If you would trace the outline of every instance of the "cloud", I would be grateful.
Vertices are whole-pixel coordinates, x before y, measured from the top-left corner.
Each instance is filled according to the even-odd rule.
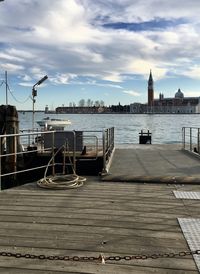
[[[117,73],[113,72],[114,73],[109,72],[107,73],[106,74],[106,75],[101,78],[104,80],[105,80],[113,82],[123,82],[123,75],[122,77],[119,73],[115,72]]]
[[[200,79],[200,65],[194,65],[194,66],[185,71],[184,72],[183,74],[187,77],[189,77],[195,79]]]
[[[0,59],[11,61],[18,61],[16,62],[22,61],[22,59],[18,57],[13,56],[9,55],[11,54],[3,53],[4,52],[0,53]]]
[[[32,79],[29,75],[25,74],[25,75],[18,76],[18,77],[20,80],[21,81],[22,79],[23,82],[19,82],[18,85],[21,86],[30,87],[31,86],[32,87],[33,86]]]
[[[78,78],[68,83],[76,85],[82,85],[97,86],[109,88],[120,89],[124,88],[123,87],[119,85],[115,84],[111,84],[110,82],[100,81],[99,82],[94,78],[95,79],[91,78],[84,81],[80,81]]]
[[[29,51],[21,50],[14,48],[10,47],[12,48],[7,49],[6,53],[7,52],[10,56],[15,56],[13,57],[19,58],[19,60],[29,59],[33,59],[35,56],[31,53]]]
[[[80,56],[80,57],[83,61],[87,61],[90,60],[90,62],[97,63],[101,63],[105,60],[103,60],[103,56],[100,53],[94,52],[87,48],[83,47],[74,47],[73,50],[73,52]]]
[[[167,71],[167,69],[163,68],[159,68],[157,63],[156,62],[150,61],[149,62],[147,61],[138,59],[133,61],[129,64],[130,68],[134,73],[144,75],[146,79],[149,75],[150,71],[150,68],[153,72],[153,74],[154,80],[158,80],[162,78],[166,75]]]
[[[133,0],[117,0],[97,1],[93,1],[83,0],[81,1],[89,10],[93,11],[92,16],[99,22],[109,23],[118,22],[144,22],[149,21],[155,18],[168,18],[172,19],[187,18],[193,18],[198,19],[198,14],[200,11],[199,1],[197,0],[186,1],[182,0],[181,2],[172,0],[165,1],[159,0]]]
[[[0,29],[1,33],[0,58],[1,69],[11,71],[21,76],[26,75],[35,81],[46,74],[50,76],[50,81],[56,84],[66,84],[79,81],[79,77],[96,77],[96,84],[100,84],[100,81],[108,81],[112,83],[101,83],[110,87],[109,85],[126,81],[125,74],[140,75],[146,79],[149,74],[149,70],[152,69],[155,80],[162,79],[170,73],[174,75],[178,74],[187,75],[195,79],[199,73],[198,67],[200,58],[200,38],[199,27],[200,21],[198,17],[200,10],[199,0],[175,2],[171,0],[166,1],[150,0],[109,0],[105,1],[77,0],[67,0],[52,1],[50,5],[48,0],[33,0],[10,0],[3,3],[0,10]],[[102,26],[111,26],[111,28],[106,28]]]
[[[123,90],[123,93],[125,93],[132,96],[137,97],[138,97],[142,95],[138,92],[131,90]]]
[[[24,69],[24,68],[23,66],[11,63],[3,63],[5,64],[0,64],[0,68],[3,70],[11,72],[15,72],[15,73],[19,72],[19,71]]]
[[[32,67],[28,70],[29,72],[35,80],[38,80],[46,75],[47,73],[39,67],[36,67],[34,66]]]
[[[30,76],[26,75],[25,75],[22,77],[24,81],[31,81],[32,80]]]
[[[185,97],[200,97],[200,88],[199,91],[185,91],[183,92]]]
[[[19,84],[18,82],[19,86],[28,87],[33,87],[33,83],[23,82],[19,82]]]
[[[56,74],[56,76],[55,77],[51,77],[50,80],[52,82],[56,84],[69,84],[71,80],[76,78],[78,76],[74,74]]]

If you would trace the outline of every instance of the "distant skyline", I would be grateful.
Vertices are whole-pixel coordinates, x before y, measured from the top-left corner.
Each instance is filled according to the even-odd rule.
[[[189,1],[159,0],[61,0],[52,1],[48,0],[5,0],[0,3],[0,103],[5,105],[5,85],[1,84],[4,79],[5,70],[8,72],[8,82],[10,89],[8,93],[8,104],[17,105],[17,109],[32,109],[31,93],[33,85],[44,76],[48,74],[48,79],[42,85],[37,88],[38,92],[35,109],[44,109],[47,104],[51,109],[63,105],[68,106],[70,102],[78,103],[81,99],[103,100],[107,106],[120,103],[124,105],[136,102],[147,103],[147,82],[151,68],[154,81],[155,99],[161,91],[165,97],[173,97],[180,87],[185,96],[200,96],[200,0],[193,0]]]

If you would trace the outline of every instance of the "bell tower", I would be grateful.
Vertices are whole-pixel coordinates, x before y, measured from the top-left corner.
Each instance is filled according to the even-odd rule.
[[[153,107],[154,99],[154,90],[153,83],[154,85],[151,71],[150,69],[150,73],[148,83],[148,107],[151,109]]]

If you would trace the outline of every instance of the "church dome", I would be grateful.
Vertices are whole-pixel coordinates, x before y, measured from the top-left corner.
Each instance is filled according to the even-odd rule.
[[[181,92],[180,87],[177,92],[175,94],[175,98],[180,99],[184,98],[184,94]]]

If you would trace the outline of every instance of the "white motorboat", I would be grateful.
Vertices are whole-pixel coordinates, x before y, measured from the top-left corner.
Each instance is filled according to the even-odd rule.
[[[47,117],[39,121],[37,121],[37,124],[41,127],[43,127],[47,129],[55,129],[60,128],[58,129],[62,128],[66,127],[66,126],[71,124],[71,121],[67,119],[64,119],[52,118]]]

